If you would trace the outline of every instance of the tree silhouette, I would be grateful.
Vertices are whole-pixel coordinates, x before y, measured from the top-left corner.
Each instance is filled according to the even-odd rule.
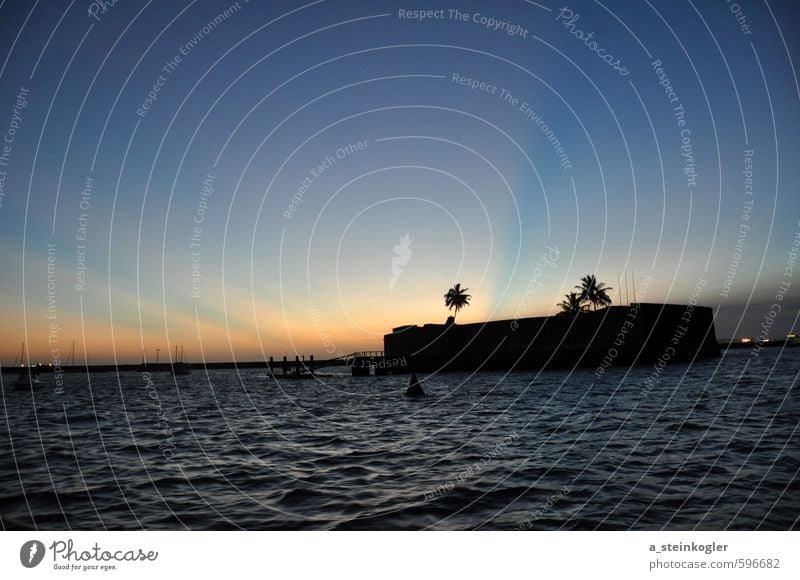
[[[588,307],[584,302],[581,296],[577,292],[572,292],[565,295],[565,300],[557,304],[562,310],[559,314],[565,315],[568,314],[574,314],[585,311]]]
[[[585,301],[591,303],[595,311],[598,305],[605,306],[612,304],[612,299],[608,296],[607,292],[614,289],[605,285],[606,283],[598,282],[595,276],[591,274],[581,277],[581,284],[575,287],[581,291],[580,298],[583,303]]]
[[[456,316],[460,309],[469,305],[469,301],[472,295],[466,294],[467,288],[461,288],[460,283],[456,283],[444,296],[445,304],[449,310],[454,309]]]

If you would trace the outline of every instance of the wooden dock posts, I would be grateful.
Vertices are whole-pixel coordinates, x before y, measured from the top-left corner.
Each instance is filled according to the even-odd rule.
[[[274,375],[276,366],[280,364],[283,376],[314,375],[318,369],[330,366],[350,366],[352,376],[381,376],[399,372],[406,372],[406,364],[404,359],[387,361],[384,356],[383,351],[366,351],[353,353],[326,360],[316,360],[314,355],[309,355],[307,360],[305,355],[295,355],[295,361],[291,361],[284,355],[280,363],[276,363],[275,358],[270,356],[267,363],[270,373]]]
[[[287,356],[283,356],[282,360],[280,364],[283,376],[286,376],[290,374],[297,376],[305,372],[308,372],[313,375],[316,369],[316,363],[313,355],[309,355],[308,363],[306,363],[305,356],[296,355],[294,363],[290,365],[289,361]],[[276,365],[274,357],[270,356],[267,364],[269,372],[273,374]]]

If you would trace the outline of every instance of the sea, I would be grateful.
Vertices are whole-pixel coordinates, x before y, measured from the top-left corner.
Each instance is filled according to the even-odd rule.
[[[797,530],[800,522],[800,348],[728,351],[723,357],[687,364],[610,368],[498,373],[443,373],[421,376],[426,396],[415,400],[405,397],[408,375],[352,377],[346,367],[325,369],[317,379],[293,380],[268,377],[263,370],[196,370],[186,377],[156,372],[65,374],[61,390],[51,375],[32,388],[15,389],[7,376],[3,377],[0,425],[0,521],[3,529],[76,530],[670,530]]]

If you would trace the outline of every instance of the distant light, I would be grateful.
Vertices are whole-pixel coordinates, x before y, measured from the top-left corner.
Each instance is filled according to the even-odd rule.
[[[741,340],[742,343],[748,343],[753,342],[751,341],[753,340],[748,337],[743,337]]]

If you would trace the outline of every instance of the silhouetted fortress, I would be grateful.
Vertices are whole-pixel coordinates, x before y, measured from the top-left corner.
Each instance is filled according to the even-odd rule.
[[[599,373],[609,366],[639,364],[654,364],[665,365],[671,362],[684,362],[719,356],[720,351],[715,334],[712,308],[699,306],[641,303],[628,306],[613,306],[595,312],[468,324],[427,324],[423,326],[401,326],[384,336],[384,349],[387,360],[405,357],[411,362],[411,370],[422,371],[450,370],[454,371],[530,369],[583,366],[597,367]]]

